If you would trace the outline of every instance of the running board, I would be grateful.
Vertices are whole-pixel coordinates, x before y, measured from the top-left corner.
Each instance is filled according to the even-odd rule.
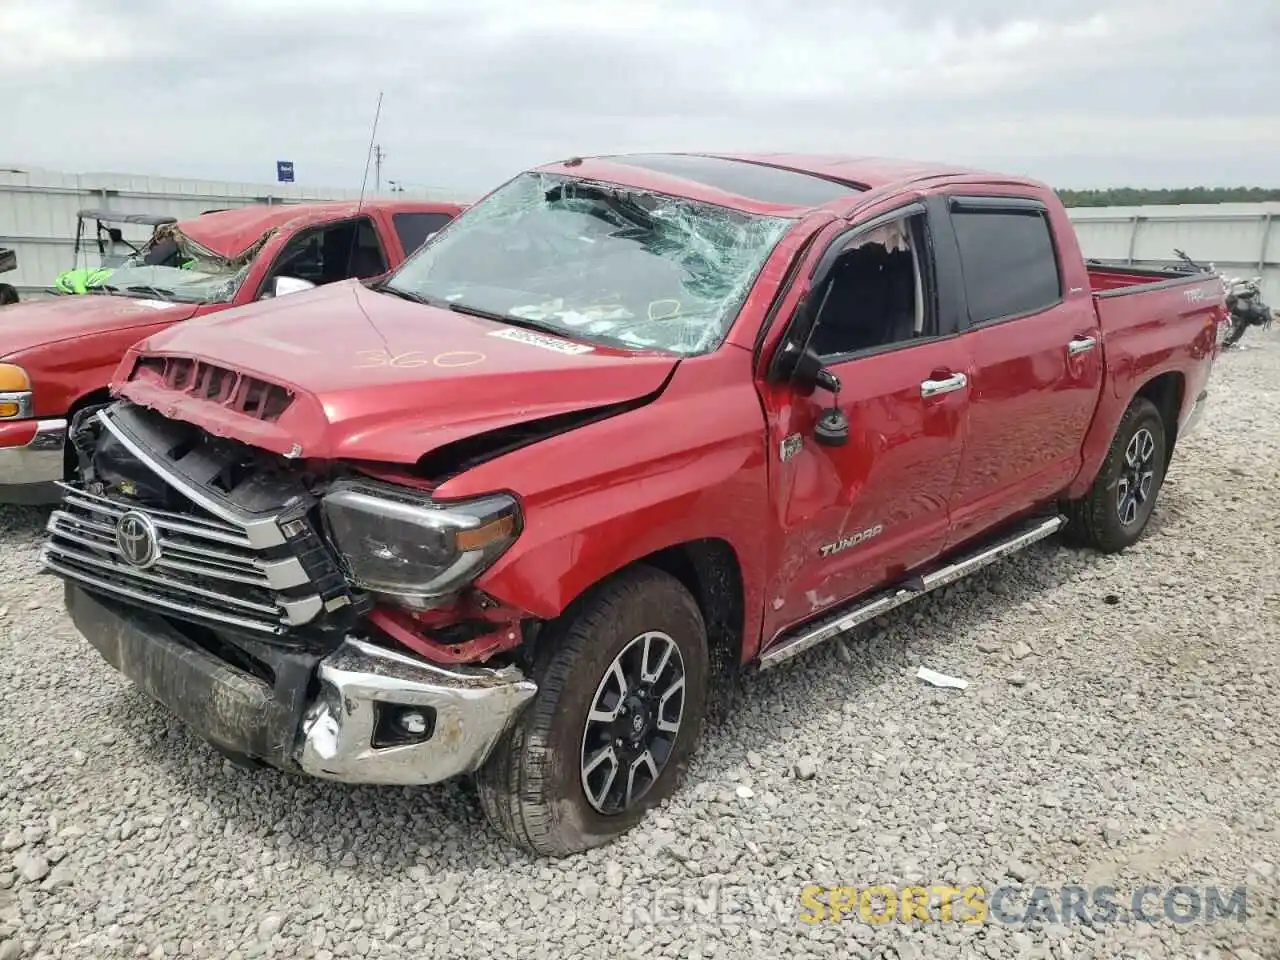
[[[944,566],[881,592],[851,608],[826,615],[818,621],[805,624],[790,636],[785,636],[767,649],[759,658],[760,669],[767,669],[785,661],[798,654],[925,594],[959,580],[1003,557],[1018,551],[1057,532],[1067,522],[1063,516],[1057,516],[1018,527],[1003,539],[983,547]]]

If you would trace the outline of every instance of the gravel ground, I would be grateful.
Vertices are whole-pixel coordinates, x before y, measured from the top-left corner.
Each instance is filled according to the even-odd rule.
[[[688,787],[621,843],[559,862],[536,861],[504,846],[484,824],[467,783],[419,791],[348,788],[233,768],[103,664],[67,623],[57,582],[35,575],[42,516],[33,510],[0,513],[11,572],[0,592],[0,957],[445,957],[504,956],[835,957],[1280,957],[1280,917],[1271,891],[1280,858],[1280,605],[1269,565],[1280,539],[1280,335],[1250,332],[1243,349],[1220,358],[1202,431],[1181,446],[1147,539],[1119,558],[1072,552],[1052,540],[874,625],[854,641],[815,650],[779,670],[724,682]],[[1082,923],[866,925],[853,913],[839,923],[801,923],[803,885],[946,884],[1115,886],[1121,905],[1143,886],[1246,887],[1246,918],[1184,924]],[[918,663],[970,680],[966,691],[932,689],[913,677]]]

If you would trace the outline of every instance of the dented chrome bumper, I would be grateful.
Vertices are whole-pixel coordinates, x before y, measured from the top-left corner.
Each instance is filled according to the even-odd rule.
[[[43,505],[58,502],[62,492],[55,483],[64,477],[64,446],[66,441],[67,423],[62,418],[37,421],[34,435],[24,445],[0,448],[0,503],[31,505]]]
[[[326,656],[251,637],[224,638],[222,651],[161,617],[97,594],[80,583],[65,583],[66,606],[76,627],[105,660],[213,745],[240,763],[267,765],[346,783],[409,785],[432,783],[477,770],[538,688],[516,668],[443,667],[351,637]],[[230,645],[238,649],[232,660],[224,655]]]
[[[496,742],[538,689],[515,668],[442,667],[349,637],[336,652],[322,660],[318,668],[319,694],[302,719],[298,764],[309,775],[346,782],[409,785],[435,782],[476,770],[483,764]]]

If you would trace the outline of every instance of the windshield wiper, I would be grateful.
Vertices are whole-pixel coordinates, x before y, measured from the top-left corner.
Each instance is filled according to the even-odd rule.
[[[439,308],[450,308],[448,302],[441,299],[417,293],[402,288],[391,286],[385,282],[373,288],[378,292],[389,294],[408,301]]]
[[[174,291],[148,285],[133,285],[125,288],[126,293],[135,293],[147,295],[164,300],[178,300],[177,296]]]
[[[504,324],[552,334],[564,339],[576,339],[562,327],[542,321],[472,307],[468,305],[453,303],[446,303],[447,308],[452,311]]]
[[[494,311],[490,311],[436,297],[416,293],[383,283],[379,288],[379,292],[387,293],[409,301],[504,324],[552,334],[567,339],[574,339],[561,327],[548,323]]]

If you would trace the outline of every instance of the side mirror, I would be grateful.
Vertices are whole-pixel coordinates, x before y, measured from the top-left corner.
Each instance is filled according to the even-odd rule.
[[[838,393],[841,385],[838,377],[823,365],[822,361],[811,348],[806,347],[797,357],[791,377],[792,381],[808,389],[818,387],[834,394]]]
[[[789,382],[806,395],[819,387],[833,394],[831,406],[824,411],[814,428],[814,440],[822,446],[838,447],[848,442],[850,424],[838,405],[838,397],[841,386],[838,376],[824,366],[821,359],[809,344],[813,328],[830,292],[826,279],[831,264],[816,272],[813,288],[823,291],[816,303],[811,294],[805,297],[797,309],[796,321],[789,336],[780,344],[773,357],[768,372],[768,377],[776,382]]]
[[[832,405],[824,410],[814,429],[814,439],[820,445],[830,447],[842,446],[847,443],[849,436],[849,426],[847,418],[838,406],[838,398],[842,383],[836,374],[823,365],[821,358],[807,345],[803,350],[788,342],[779,349],[779,371],[788,370],[787,378],[797,387],[808,394],[818,387],[832,394]]]
[[[312,289],[317,285],[309,281],[301,278],[286,276],[276,276],[272,283],[270,295],[275,298]]]

